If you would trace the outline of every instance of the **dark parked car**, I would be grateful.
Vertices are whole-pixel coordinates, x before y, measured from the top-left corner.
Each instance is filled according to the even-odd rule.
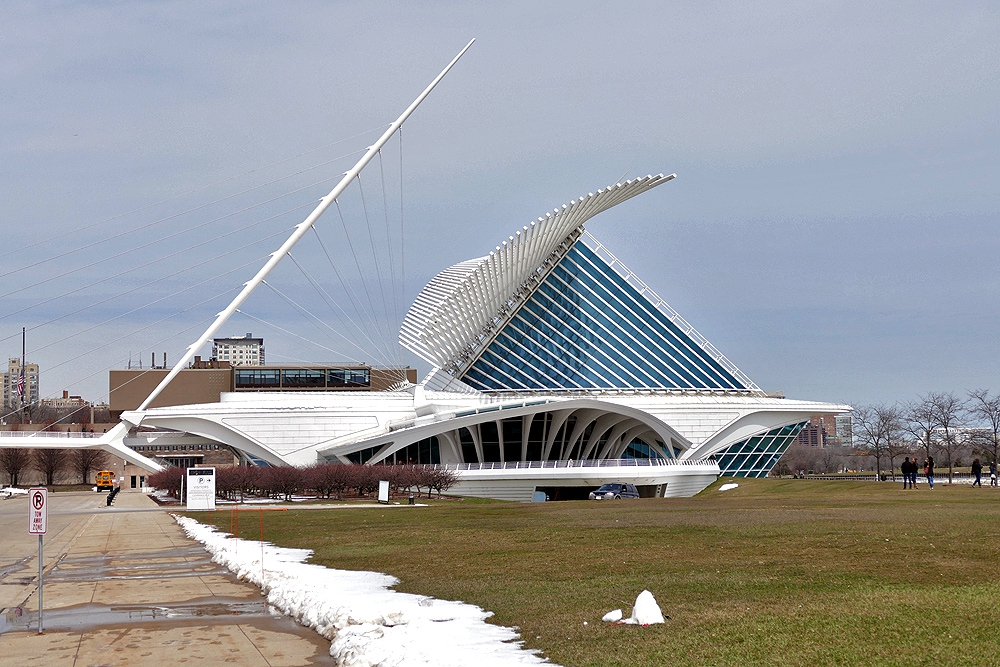
[[[633,484],[621,483],[605,484],[589,494],[590,500],[615,499],[625,499],[638,498],[639,496],[637,489]]]

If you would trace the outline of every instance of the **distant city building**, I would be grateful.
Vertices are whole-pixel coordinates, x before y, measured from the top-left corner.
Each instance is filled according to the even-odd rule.
[[[853,419],[851,414],[844,414],[835,416],[836,434],[842,446],[853,447]]]
[[[854,442],[851,434],[852,424],[852,419],[850,415],[821,414],[822,415],[812,415],[809,422],[799,433],[796,439],[796,444],[804,446],[817,447],[840,446],[849,446]]]
[[[808,423],[800,430],[796,440],[797,445],[813,447],[825,447],[827,442],[826,432],[821,424]]]
[[[42,399],[40,403],[44,407],[51,408],[57,410],[75,410],[84,407],[89,407],[90,404],[80,396],[70,396],[68,391],[64,390],[61,398]]]
[[[4,398],[4,404],[6,408],[17,408],[22,405],[30,405],[38,401],[39,395],[39,365],[29,363],[24,365],[22,370],[21,358],[10,358],[8,362],[8,371],[3,374]],[[21,393],[18,389],[23,369],[24,379]]]
[[[260,366],[265,364],[265,354],[263,338],[254,338],[250,332],[242,336],[237,336],[226,338],[217,338],[213,339],[212,359],[219,362],[227,362],[233,366]]]

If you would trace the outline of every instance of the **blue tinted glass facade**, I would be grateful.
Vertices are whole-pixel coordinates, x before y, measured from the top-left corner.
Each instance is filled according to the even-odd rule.
[[[584,244],[577,242],[461,379],[480,390],[528,389],[620,389],[741,390],[747,388],[647,299]]]
[[[783,426],[734,444],[715,455],[723,476],[746,477],[766,477],[807,422]]]

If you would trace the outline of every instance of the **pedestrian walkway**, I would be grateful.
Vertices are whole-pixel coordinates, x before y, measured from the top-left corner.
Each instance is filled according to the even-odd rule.
[[[0,505],[0,530],[11,537],[0,564],[0,632],[4,664],[28,666],[119,665],[161,667],[165,664],[220,664],[286,666],[331,664],[328,641],[268,608],[258,589],[242,582],[210,560],[201,545],[187,538],[170,515],[140,493],[119,493],[112,508],[104,507],[105,494],[50,494],[50,531],[44,543],[43,635],[37,633],[38,580],[37,540],[27,534],[27,500],[11,499]]]

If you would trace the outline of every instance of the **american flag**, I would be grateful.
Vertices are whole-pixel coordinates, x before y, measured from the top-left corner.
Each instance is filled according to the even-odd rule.
[[[24,372],[23,369],[19,377],[17,383],[17,392],[19,397],[23,395],[25,382]]]

